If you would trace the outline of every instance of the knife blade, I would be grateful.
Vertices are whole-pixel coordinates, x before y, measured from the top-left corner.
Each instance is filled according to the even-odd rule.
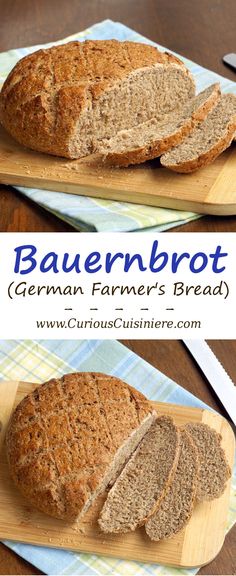
[[[210,384],[233,422],[236,426],[236,387],[222,365],[206,342],[203,340],[182,340],[188,349],[201,369]]]
[[[223,58],[223,62],[234,69],[235,71],[236,69],[236,54],[234,53],[228,53],[230,54],[226,54]]]

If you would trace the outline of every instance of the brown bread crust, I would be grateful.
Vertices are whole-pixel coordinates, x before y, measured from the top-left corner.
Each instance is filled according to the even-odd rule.
[[[118,449],[140,424],[153,410],[147,399],[140,393],[119,379],[105,374],[84,372],[68,374],[59,379],[53,379],[38,387],[21,401],[15,410],[10,421],[6,437],[7,455],[11,476],[22,493],[36,508],[48,514],[62,519],[73,520],[80,514],[84,506],[95,490],[97,490],[111,464]]]
[[[190,74],[182,62],[172,55],[160,52],[153,46],[131,42],[120,42],[116,40],[90,41],[81,42],[72,42],[36,52],[25,57],[17,63],[4,83],[0,97],[0,120],[8,132],[20,143],[36,150],[70,158],[73,157],[70,152],[69,145],[77,123],[83,112],[94,104],[102,94],[127,77],[134,71],[159,64],[165,66],[174,65],[181,68],[190,78]]]

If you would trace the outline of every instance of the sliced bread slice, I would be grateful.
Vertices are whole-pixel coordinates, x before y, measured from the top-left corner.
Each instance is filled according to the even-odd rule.
[[[197,488],[199,468],[198,451],[188,432],[181,430],[180,447],[180,455],[176,471],[173,480],[166,493],[156,513],[149,519],[145,525],[145,529],[147,534],[152,540],[157,541],[164,539],[170,538],[179,532],[186,524],[189,520],[192,514],[194,506]]]
[[[170,417],[162,416],[157,419],[143,439],[131,458],[126,465],[113,486],[109,492],[98,521],[102,531],[106,533],[124,533],[135,530],[139,526],[143,524],[154,513],[165,494],[168,487],[171,482],[178,463],[180,444],[180,432]]]
[[[234,138],[236,127],[236,95],[232,94],[223,94],[216,105],[203,122],[195,127],[188,137],[184,139],[182,143],[172,149],[161,157],[161,164],[165,167],[177,172],[185,173],[189,173],[194,171],[201,167],[211,163],[226,149],[229,147]]]
[[[207,501],[212,500],[221,496],[225,489],[227,480],[231,477],[231,471],[226,459],[225,453],[221,445],[221,435],[204,423],[190,423],[185,426],[186,431],[190,434],[198,450],[199,456],[199,463],[200,467],[199,472],[199,478],[196,499],[199,501]]]
[[[103,160],[106,164],[126,167],[131,164],[136,164],[141,163],[159,156],[183,140],[183,138],[189,134],[197,123],[204,120],[209,112],[216,104],[220,97],[220,88],[219,84],[214,84],[206,89],[195,97],[190,99],[180,108],[163,117],[159,115],[152,119],[138,125],[131,129],[118,132],[113,138],[102,140],[98,146],[98,152],[102,154]]]

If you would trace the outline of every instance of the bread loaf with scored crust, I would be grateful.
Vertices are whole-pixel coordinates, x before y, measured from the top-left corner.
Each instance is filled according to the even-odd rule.
[[[153,541],[170,537],[182,529],[191,516],[194,501],[210,500],[220,497],[231,474],[221,443],[221,435],[204,423],[190,423],[178,430],[170,416],[157,416],[146,398],[136,390],[119,379],[101,373],[70,373],[58,379],[53,379],[37,388],[22,400],[13,413],[6,433],[6,447],[10,473],[17,487],[33,506],[50,515],[69,521],[80,519],[101,492],[112,485],[100,516],[99,523],[102,530],[107,533],[124,533],[146,523],[146,531]]]
[[[124,41],[110,40],[90,40],[83,42],[72,42],[32,53],[18,62],[9,75],[3,86],[0,97],[0,120],[8,132],[20,143],[35,150],[69,158],[79,158],[93,153],[102,139],[115,136],[118,131],[131,128],[154,117],[160,118],[195,95],[195,86],[192,76],[183,63],[172,55],[162,52],[150,45]]]
[[[117,378],[98,373],[73,373],[50,381],[40,386],[22,400],[11,417],[6,436],[6,449],[11,476],[21,492],[32,505],[49,515],[68,520],[78,519],[88,509],[99,493],[103,491],[109,483],[113,482],[126,462],[156,418],[156,413],[143,395]]]

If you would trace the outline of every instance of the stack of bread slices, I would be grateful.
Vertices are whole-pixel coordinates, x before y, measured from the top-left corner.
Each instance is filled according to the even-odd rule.
[[[143,525],[148,536],[155,541],[170,538],[179,532],[187,524],[197,503],[220,497],[224,491],[230,472],[221,443],[220,435],[204,423],[190,423],[180,428],[176,427],[172,418],[164,416],[159,416],[149,430],[108,494],[99,519],[99,523],[101,530],[107,533],[125,533]]]
[[[189,173],[194,171],[213,162],[220,154],[230,146],[234,138],[236,130],[236,94],[221,94],[220,84],[213,84],[197,95],[190,99],[173,111],[165,115],[161,120],[154,118],[129,130],[123,130],[114,137],[102,142],[98,149],[105,163],[115,166],[122,166],[126,167],[132,164],[138,164],[159,157],[161,165],[176,172]]]
[[[230,470],[222,448],[220,435],[204,423],[191,423],[178,428],[172,418],[164,415],[157,415],[151,403],[139,392],[119,379],[105,374],[88,372],[68,374],[59,379],[54,379],[40,386],[22,400],[13,413],[7,430],[6,441],[7,454],[11,476],[21,492],[33,506],[50,515],[71,522],[80,520],[101,493],[106,499],[98,519],[100,529],[106,533],[126,533],[144,525],[147,535],[155,541],[173,536],[183,528],[190,518],[196,503],[217,498],[223,493],[230,475]]]

